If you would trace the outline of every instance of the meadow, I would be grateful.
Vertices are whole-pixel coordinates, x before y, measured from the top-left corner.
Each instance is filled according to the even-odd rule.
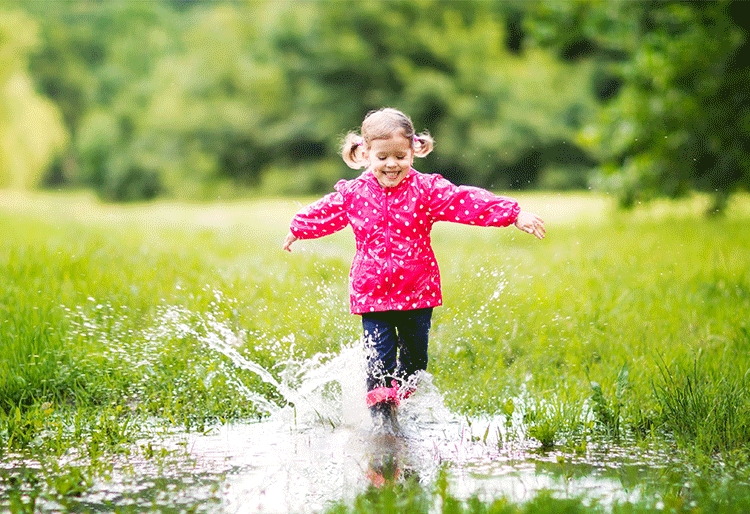
[[[47,499],[65,510],[100,477],[110,472],[112,459],[149,454],[150,446],[138,445],[146,426],[179,427],[199,432],[221,423],[262,418],[264,410],[238,393],[243,388],[279,404],[279,393],[255,373],[232,370],[200,342],[207,318],[242,335],[240,353],[269,370],[291,354],[302,358],[337,350],[361,337],[358,319],[348,313],[347,278],[354,242],[348,230],[325,239],[295,243],[292,255],[280,251],[291,215],[311,199],[241,201],[217,204],[166,203],[106,205],[85,194],[23,194],[0,191],[0,459],[0,509],[34,513],[36,502]],[[513,228],[496,230],[445,224],[434,227],[433,242],[442,271],[445,305],[434,312],[429,369],[450,410],[471,417],[521,414],[520,433],[540,450],[581,456],[592,447],[632,448],[659,447],[679,456],[677,469],[649,503],[615,506],[616,512],[741,512],[750,506],[750,394],[747,373],[750,368],[750,197],[737,195],[723,216],[705,217],[706,197],[655,203],[622,212],[605,195],[529,193],[518,196],[524,209],[539,213],[547,222],[548,237],[541,242]],[[601,506],[543,495],[524,505],[455,500],[439,483],[432,490],[404,480],[368,493],[352,505],[338,505],[334,512],[428,512],[438,496],[444,512],[598,512]],[[176,308],[189,331],[160,331]]]

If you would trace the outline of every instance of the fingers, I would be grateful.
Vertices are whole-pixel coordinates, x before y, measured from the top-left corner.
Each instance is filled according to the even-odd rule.
[[[544,221],[538,216],[532,213],[525,212],[521,211],[517,220],[516,225],[520,230],[533,235],[539,239],[543,239],[546,234],[546,230],[544,226]]]
[[[286,236],[284,243],[283,241],[282,250],[289,252],[291,252],[291,246],[297,239],[296,235],[295,237],[291,232]]]
[[[544,238],[546,234],[546,230],[544,225],[544,221],[540,218],[534,214],[534,220],[533,220],[530,232],[532,234],[540,240]]]

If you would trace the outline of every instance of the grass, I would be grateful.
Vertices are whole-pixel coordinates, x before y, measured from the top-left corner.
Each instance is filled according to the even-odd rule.
[[[367,492],[361,495],[350,505],[338,504],[327,510],[327,514],[392,514],[404,512],[423,514],[438,512],[442,514],[601,514],[605,513],[620,514],[693,513],[739,514],[747,511],[750,505],[746,491],[725,491],[722,499],[706,496],[700,493],[696,496],[677,490],[668,492],[649,499],[607,506],[578,497],[560,498],[550,491],[544,490],[525,503],[514,503],[505,498],[499,498],[489,501],[481,499],[476,495],[464,500],[459,499],[442,487],[426,488],[409,481],[402,483],[389,484],[380,488],[371,487]]]
[[[662,369],[662,379],[655,393],[661,409],[664,425],[685,448],[693,448],[698,455],[711,456],[716,454],[744,450],[750,442],[750,394],[748,394],[747,373],[741,375],[727,363],[727,368],[719,370],[708,368],[700,355],[689,368]]]
[[[372,487],[364,494],[358,497],[352,506],[338,505],[328,509],[327,514],[346,514],[350,513],[373,514],[386,514],[406,512],[417,514],[425,514],[436,512],[447,514],[565,514],[604,512],[601,509],[585,505],[581,498],[565,499],[555,498],[550,492],[544,491],[524,505],[516,505],[504,499],[498,499],[491,502],[485,502],[474,496],[464,503],[449,493],[445,475],[438,477],[436,485],[432,490],[420,486],[413,480],[388,484],[381,488]]]
[[[202,340],[211,320],[231,328],[244,355],[270,370],[290,350],[307,357],[359,339],[358,320],[347,312],[347,276],[354,246],[348,231],[320,240],[297,243],[291,256],[279,250],[290,216],[308,200],[262,200],[212,205],[159,203],[121,206],[101,205],[87,195],[22,195],[0,191],[0,355],[0,459],[28,457],[38,460],[39,468],[1,476],[0,488],[13,498],[19,512],[40,493],[59,502],[84,490],[93,476],[105,472],[112,454],[131,451],[145,419],[201,430],[214,423],[263,415],[237,391],[242,386],[275,402],[281,401],[274,389],[249,372],[239,374],[242,384],[236,384]],[[438,224],[432,237],[443,275],[445,305],[434,312],[429,368],[450,409],[468,415],[495,415],[523,408],[526,436],[538,439],[543,448],[583,447],[591,438],[622,446],[646,439],[678,447],[716,490],[747,475],[750,402],[746,374],[750,366],[750,230],[750,198],[738,195],[724,218],[703,219],[705,199],[698,197],[678,203],[657,203],[628,212],[615,212],[606,196],[535,194],[521,196],[523,206],[547,219],[548,237],[542,243],[514,229],[494,230]],[[475,502],[476,512],[528,512],[520,506],[493,507]],[[429,490],[395,491],[395,501],[429,495]],[[710,494],[700,500],[711,506]]]

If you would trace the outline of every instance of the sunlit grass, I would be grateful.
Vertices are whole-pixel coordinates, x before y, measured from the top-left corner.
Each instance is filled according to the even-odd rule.
[[[360,338],[359,319],[348,313],[347,278],[354,243],[348,231],[324,239],[296,243],[292,255],[279,249],[292,214],[310,199],[249,201],[217,204],[102,205],[87,195],[22,195],[0,191],[0,281],[0,456],[31,455],[53,476],[79,476],[51,487],[59,498],[77,492],[114,452],[130,451],[145,418],[196,429],[233,419],[254,419],[263,413],[239,394],[235,376],[250,390],[279,403],[278,393],[250,372],[224,373],[226,364],[202,344],[202,323],[213,319],[237,335],[244,354],[269,370],[291,351],[304,356],[337,349]],[[541,242],[512,228],[497,230],[438,224],[432,237],[443,275],[445,305],[434,312],[429,369],[452,411],[478,416],[508,413],[509,404],[525,410],[526,433],[544,446],[580,445],[593,436],[618,445],[646,438],[676,444],[697,463],[709,463],[718,454],[745,474],[750,436],[746,421],[750,404],[745,375],[750,367],[750,258],[750,198],[738,195],[724,218],[703,218],[707,199],[698,196],[678,203],[654,203],[631,212],[617,212],[608,197],[582,194],[529,194],[520,196],[523,207],[546,218],[549,236]],[[170,309],[179,309],[190,330],[157,331],[169,322]],[[72,452],[82,458],[61,471],[55,460]]]

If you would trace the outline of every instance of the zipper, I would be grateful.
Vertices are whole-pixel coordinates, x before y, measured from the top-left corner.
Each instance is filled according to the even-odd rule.
[[[391,195],[388,188],[383,188],[384,198],[384,216],[383,216],[385,240],[386,262],[386,301],[388,310],[393,310],[392,290],[394,286],[393,281],[394,277],[392,271],[391,233],[390,220],[390,211]]]

